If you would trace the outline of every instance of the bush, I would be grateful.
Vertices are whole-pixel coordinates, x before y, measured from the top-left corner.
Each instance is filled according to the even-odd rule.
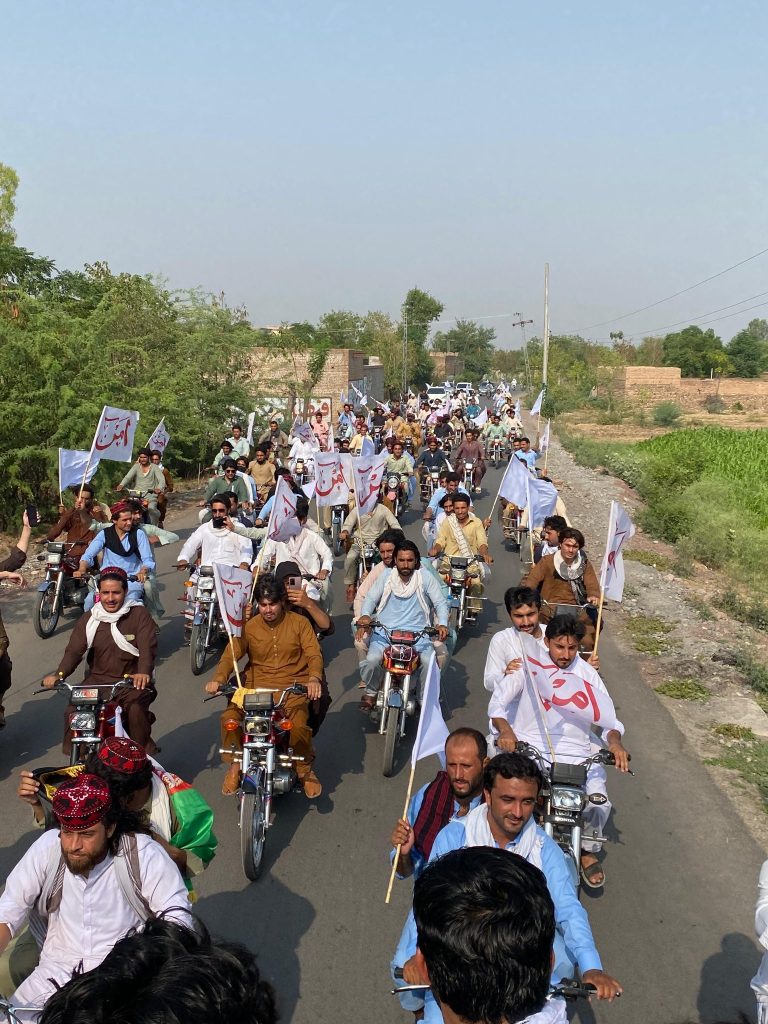
[[[706,702],[711,696],[710,691],[698,681],[688,678],[673,678],[655,688],[655,692],[673,699]]]
[[[724,412],[726,408],[726,405],[722,398],[718,395],[709,395],[703,400],[702,404],[706,411],[711,414],[719,414]]]
[[[728,590],[721,594],[716,596],[713,601],[714,605],[732,617],[760,631],[768,632],[768,605],[758,599],[750,601],[742,599],[734,590]]]
[[[671,401],[663,401],[655,406],[653,410],[653,423],[658,426],[670,427],[676,425],[682,413],[682,411],[678,405]]]

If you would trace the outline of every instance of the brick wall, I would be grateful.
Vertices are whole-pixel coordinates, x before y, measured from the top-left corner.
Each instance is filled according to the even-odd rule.
[[[617,368],[601,368],[601,373],[605,378],[607,390],[619,401],[628,401],[638,405],[651,406],[665,400],[675,401],[686,411],[700,411],[708,398],[719,396],[728,407],[739,401],[746,409],[768,411],[768,376],[753,380],[736,378],[711,379],[681,378],[681,370],[676,367],[629,366]]]
[[[430,352],[430,355],[435,368],[435,375],[433,383],[438,383],[448,379],[458,378],[463,373],[464,367],[464,362],[457,353]]]
[[[717,396],[729,407],[738,402],[746,409],[757,411],[768,411],[768,379],[764,378],[752,379],[729,378],[712,380],[688,378],[681,380],[678,400],[681,406],[687,410],[700,409],[707,398]]]

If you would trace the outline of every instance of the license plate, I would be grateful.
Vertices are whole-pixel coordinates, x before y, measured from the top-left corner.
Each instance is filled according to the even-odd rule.
[[[72,692],[72,701],[83,700],[88,700],[97,699],[99,696],[99,692],[98,688],[75,688]]]

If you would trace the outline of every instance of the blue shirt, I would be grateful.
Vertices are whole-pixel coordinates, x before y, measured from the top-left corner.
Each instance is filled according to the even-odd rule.
[[[147,535],[143,530],[139,529],[136,534],[139,557],[129,554],[129,538],[127,534],[122,540],[122,546],[126,553],[124,557],[116,554],[105,547],[105,530],[100,531],[90,543],[81,558],[89,567],[93,565],[99,552],[103,551],[102,571],[109,567],[115,567],[123,569],[128,575],[136,575],[142,566],[154,572],[156,565]]]
[[[407,820],[413,828],[422,807],[426,791],[432,783],[430,782],[421,787],[411,799],[407,814]],[[427,862],[414,845],[410,854],[413,867],[413,875],[414,881],[418,878]],[[455,820],[461,807],[458,801],[454,799],[451,821]],[[469,810],[475,809],[484,797],[480,794],[471,800]],[[392,862],[396,852],[394,847],[390,853],[390,862]],[[404,877],[398,874],[399,879]]]
[[[520,450],[514,453],[516,457],[525,463],[531,471],[535,471],[536,466],[536,462],[539,456],[534,450],[530,449],[527,453]]]
[[[399,629],[417,632],[423,630],[430,624],[416,595],[408,598],[398,598],[393,593],[376,616],[382,624],[391,630]],[[423,584],[423,594],[428,604],[433,608],[439,624],[447,627],[448,619],[448,603],[434,574],[421,568]],[[363,602],[361,615],[366,616],[373,616],[382,598],[386,582],[395,569],[390,569],[379,576],[367,594]],[[386,644],[386,637],[382,632],[375,630],[371,642],[377,641],[381,644]],[[416,648],[421,649],[423,640],[431,647],[431,641],[423,636]]]
[[[574,960],[582,974],[590,970],[602,970],[602,964],[594,942],[588,917],[577,896],[575,885],[563,852],[558,845],[537,826],[537,830],[544,841],[541,852],[542,869],[555,907],[556,930],[554,947],[555,961],[552,974],[553,983],[572,976]],[[466,844],[465,817],[453,820],[441,830],[436,839],[429,858],[430,863],[452,850],[464,848]],[[415,953],[417,944],[415,921],[411,910],[402,934],[396,955],[401,966]],[[516,841],[505,846],[508,851],[515,852]]]

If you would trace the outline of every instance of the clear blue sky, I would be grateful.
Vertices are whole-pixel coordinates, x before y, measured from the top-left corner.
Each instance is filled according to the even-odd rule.
[[[445,318],[522,312],[541,331],[543,263],[550,261],[553,331],[579,329],[654,301],[768,247],[767,6],[759,0],[744,2],[519,3],[514,0],[355,0],[208,0],[112,3],[71,0],[67,3],[1,3],[4,42],[0,68],[0,158],[20,173],[18,243],[55,259],[61,269],[104,258],[113,269],[163,274],[171,284],[225,292],[230,304],[245,303],[255,324],[316,317],[333,308],[397,310],[407,288],[417,284],[445,302]],[[620,327],[630,334],[687,319],[768,290],[768,255],[647,313],[586,332],[597,339]],[[768,305],[712,325],[726,340],[753,316],[768,315]],[[503,345],[519,344],[508,319],[491,320]]]

